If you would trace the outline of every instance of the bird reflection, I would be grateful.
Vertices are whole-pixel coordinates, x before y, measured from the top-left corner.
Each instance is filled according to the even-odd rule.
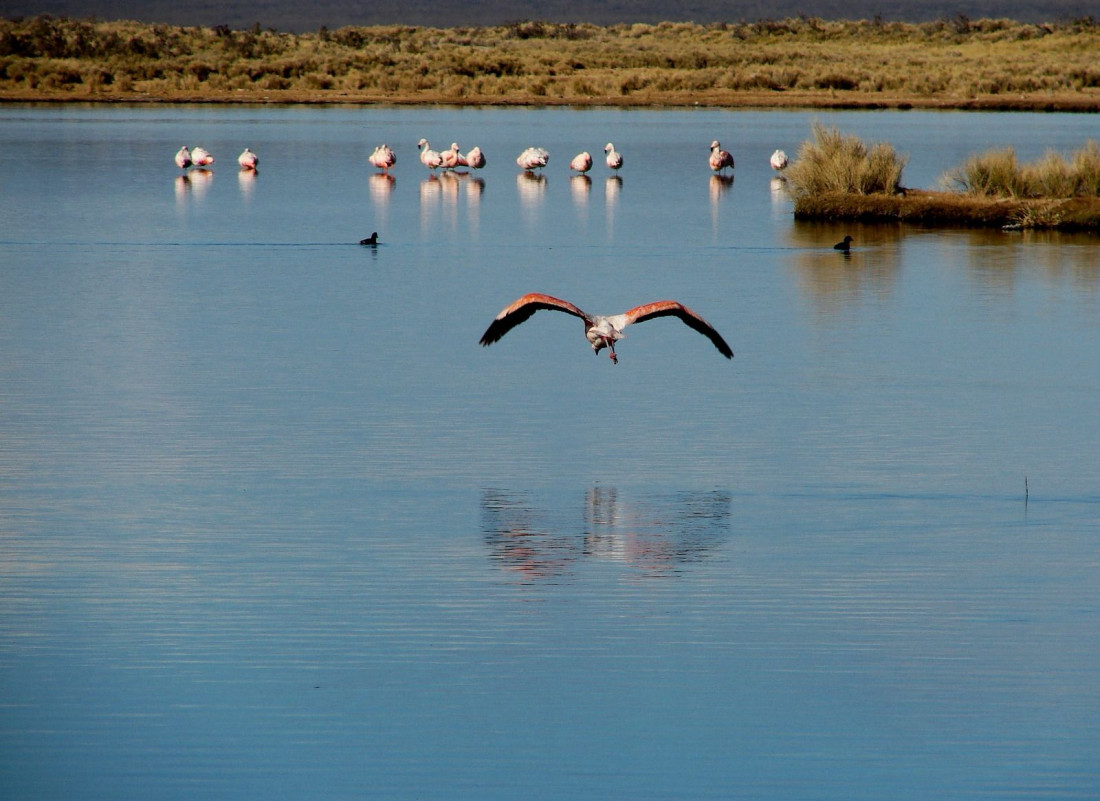
[[[442,196],[442,186],[437,175],[433,174],[421,181],[419,189],[420,201],[420,221],[422,234],[427,234],[434,228],[433,211],[439,204]]]
[[[213,179],[213,172],[206,169],[193,169],[187,174],[177,176],[174,180],[174,188],[177,205],[189,202],[198,202],[203,199]]]
[[[454,172],[446,171],[439,175],[438,180],[441,190],[443,212],[447,229],[451,231],[455,230],[457,226],[459,194],[460,188],[459,184],[460,178]]]
[[[395,186],[396,180],[392,174],[386,173],[376,173],[371,175],[368,180],[368,187],[370,196],[373,202],[380,204],[386,204]]]
[[[540,507],[528,494],[486,490],[482,498],[482,530],[493,559],[505,570],[519,574],[524,581],[545,580],[569,575],[581,560],[592,559],[618,562],[646,576],[670,576],[683,571],[685,565],[706,557],[730,535],[730,495],[720,492],[687,493],[631,499],[623,497],[616,488],[597,486],[586,491],[579,517],[574,508],[555,512]]]
[[[591,189],[591,178],[586,175],[575,175],[570,178],[570,185],[571,195],[575,206],[578,210],[582,210],[586,209]]]
[[[710,176],[709,183],[709,190],[712,227],[712,236],[717,237],[720,229],[719,208],[724,195],[732,188],[735,179],[733,173],[729,174],[715,174]]]
[[[614,225],[616,209],[624,180],[618,175],[613,175],[606,178],[605,189],[605,204],[606,224],[608,239],[613,241],[614,235]]]
[[[523,171],[517,175],[516,182],[522,215],[527,223],[532,223],[536,214],[544,199],[547,182],[547,176],[529,171]]]
[[[462,178],[465,185],[465,195],[467,207],[467,224],[470,232],[476,237],[480,226],[480,201],[484,192],[485,184],[484,179],[471,177],[465,174]]]
[[[710,197],[712,203],[716,203],[734,186],[735,176],[732,174],[716,175],[711,176],[709,181]]]
[[[249,199],[254,190],[258,173],[256,169],[252,168],[241,168],[238,172],[238,186],[241,193],[244,198]]]

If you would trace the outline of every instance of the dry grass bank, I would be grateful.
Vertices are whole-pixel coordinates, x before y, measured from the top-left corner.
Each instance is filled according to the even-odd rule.
[[[671,23],[603,26],[526,22],[500,27],[439,29],[398,26],[350,28],[299,35],[258,29],[197,28],[37,17],[23,20],[0,20],[0,100],[293,102],[666,105],[846,107],[1023,108],[1100,111],[1100,23],[1092,18],[1050,25],[959,18],[923,24],[809,19],[706,25]]]
[[[797,219],[828,221],[897,222],[950,227],[1010,227],[1100,231],[1100,144],[1092,140],[1068,157],[1051,150],[1033,164],[1019,164],[1011,148],[974,155],[963,165],[947,172],[942,183],[955,186],[957,191],[935,192],[903,188],[901,178],[907,159],[884,142],[868,146],[856,137],[843,135],[836,129],[814,124],[811,139],[803,143],[785,176]]]

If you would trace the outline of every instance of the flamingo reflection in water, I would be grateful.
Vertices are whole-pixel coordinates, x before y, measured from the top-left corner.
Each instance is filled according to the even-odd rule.
[[[720,207],[724,197],[734,185],[735,179],[733,174],[719,174],[711,175],[708,183],[712,226],[712,233],[716,238],[720,231]]]
[[[517,192],[519,198],[521,214],[527,224],[535,223],[537,212],[544,201],[547,182],[547,177],[543,174],[526,171],[517,174],[516,180]]]
[[[579,210],[584,210],[587,206],[591,190],[592,182],[589,176],[583,174],[579,175],[574,175],[570,177],[570,186],[571,194],[575,207]]]
[[[247,199],[251,197],[256,185],[257,174],[257,170],[253,169],[246,169],[242,168],[237,174],[238,187],[243,197]]]
[[[492,560],[505,570],[519,575],[522,582],[556,580],[571,573],[582,560],[593,559],[608,563],[620,563],[648,576],[672,576],[684,571],[692,564],[704,559],[730,537],[730,496],[722,492],[702,492],[632,497],[612,486],[598,486],[588,489],[578,504],[553,511],[528,494],[487,489],[481,499],[482,532]]]

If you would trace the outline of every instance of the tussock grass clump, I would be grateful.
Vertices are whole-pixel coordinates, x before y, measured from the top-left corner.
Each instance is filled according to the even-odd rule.
[[[795,198],[835,193],[864,195],[877,194],[893,194],[899,191],[902,172],[908,158],[898,154],[890,144],[877,143],[868,148],[858,137],[840,134],[840,130],[813,123],[813,140],[802,143],[797,158],[786,173],[789,190]]]
[[[1019,165],[1014,149],[1009,148],[973,155],[962,165],[946,173],[942,180],[944,185],[970,195],[993,197],[1024,198],[1051,198],[1100,197],[1100,144],[1090,139],[1086,145],[1068,158],[1054,151],[1048,151],[1041,159],[1029,164]]]

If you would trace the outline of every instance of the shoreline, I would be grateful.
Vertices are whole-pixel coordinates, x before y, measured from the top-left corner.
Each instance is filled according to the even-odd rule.
[[[796,220],[826,222],[855,222],[877,224],[902,223],[932,228],[986,228],[1071,231],[1094,233],[1100,232],[1100,198],[1078,197],[1066,199],[982,197],[939,191],[910,189],[896,195],[873,194],[863,195],[833,193],[795,199],[794,216]]]

